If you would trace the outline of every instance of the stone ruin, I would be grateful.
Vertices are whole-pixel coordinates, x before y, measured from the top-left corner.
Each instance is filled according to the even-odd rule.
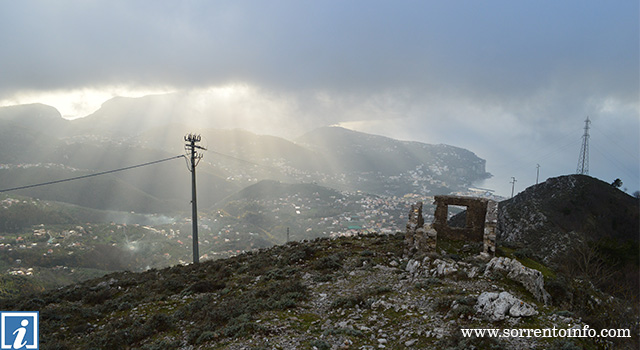
[[[426,253],[436,251],[437,236],[451,240],[481,242],[483,243],[483,253],[489,256],[495,256],[498,202],[484,198],[457,196],[448,196],[442,195],[434,197],[436,207],[433,224],[425,224],[422,214],[423,203],[419,202],[411,207],[405,235],[405,255],[412,256],[419,252]],[[448,205],[467,206],[465,227],[453,227],[448,224]]]
[[[418,252],[426,252],[435,251],[437,240],[437,232],[428,224],[424,224],[422,213],[423,202],[419,202],[411,207],[409,214],[409,220],[406,227],[405,242],[405,255],[412,256]]]

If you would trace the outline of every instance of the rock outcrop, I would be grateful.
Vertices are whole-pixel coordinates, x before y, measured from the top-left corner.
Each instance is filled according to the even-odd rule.
[[[503,275],[510,279],[520,283],[530,292],[533,294],[536,299],[548,305],[550,295],[544,288],[544,279],[542,274],[540,271],[526,267],[516,260],[505,257],[494,257],[486,266],[484,274],[485,276],[496,275]]]
[[[516,317],[524,317],[533,316],[538,314],[534,306],[524,302],[508,292],[504,291],[500,293],[494,292],[484,292],[478,296],[477,302],[474,308],[476,312],[481,314],[493,321],[504,320],[507,316]]]

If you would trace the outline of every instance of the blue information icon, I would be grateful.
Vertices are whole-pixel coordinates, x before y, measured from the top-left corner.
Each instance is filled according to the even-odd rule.
[[[25,311],[13,312],[0,311],[0,349],[21,350],[35,350],[39,349],[39,311],[29,312]]]

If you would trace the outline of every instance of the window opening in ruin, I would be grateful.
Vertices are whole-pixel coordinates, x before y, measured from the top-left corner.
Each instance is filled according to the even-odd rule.
[[[468,206],[456,205],[447,205],[447,226],[454,228],[466,228],[471,227],[466,217],[466,213],[468,209]],[[465,213],[461,215],[457,215],[463,212]]]

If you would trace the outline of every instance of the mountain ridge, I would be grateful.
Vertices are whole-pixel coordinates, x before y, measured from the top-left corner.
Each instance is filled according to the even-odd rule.
[[[340,190],[358,190],[379,195],[402,196],[408,193],[447,193],[468,187],[472,183],[487,177],[484,161],[471,152],[457,147],[402,141],[348,130],[348,137],[325,135],[337,132],[345,134],[345,129],[319,128],[308,133],[311,143],[294,142],[275,136],[257,134],[242,130],[203,129],[203,146],[208,147],[211,154],[206,155],[199,169],[203,174],[200,186],[213,188],[200,193],[206,194],[204,201],[210,205],[232,193],[225,188],[233,189],[244,187],[263,179],[271,179],[289,182],[314,182]],[[147,98],[117,98],[109,101],[89,117],[65,121],[53,107],[42,105],[32,105],[0,108],[0,113],[8,123],[27,115],[37,119],[41,110],[48,113],[48,119],[59,121],[61,125],[49,129],[45,123],[8,124],[0,133],[6,134],[6,147],[0,148],[0,160],[18,166],[27,159],[33,164],[57,164],[86,171],[98,171],[108,164],[117,167],[134,165],[134,161],[183,152],[183,134],[188,128],[173,124],[161,125],[172,120],[162,117],[147,120],[162,96],[152,96]],[[123,173],[116,176],[152,197],[183,200],[183,195],[169,189],[178,187],[177,178],[185,178],[165,169],[155,171],[151,169],[138,171],[139,179]],[[172,179],[157,186],[141,180],[157,178],[160,172],[168,172],[163,180]],[[33,142],[27,147],[18,147],[17,135],[27,135]],[[178,106],[162,109],[165,116],[167,111]],[[32,168],[28,172],[45,170]],[[63,198],[47,197],[52,200]],[[381,139],[385,145],[379,145]],[[30,194],[37,196],[37,191]]]

